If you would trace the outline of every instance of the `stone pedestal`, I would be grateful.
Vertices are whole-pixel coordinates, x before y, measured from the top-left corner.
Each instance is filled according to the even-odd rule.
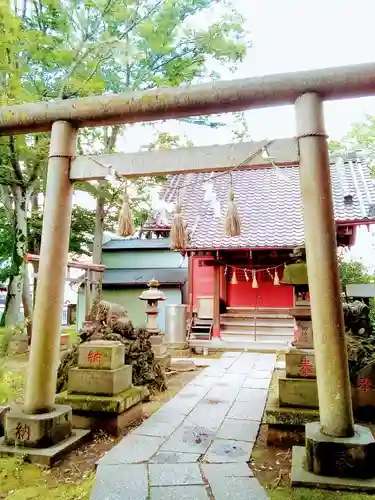
[[[64,334],[64,333],[60,335],[60,350],[63,351],[67,350],[70,348],[71,348],[72,343],[71,342],[71,338],[70,334]]]
[[[44,465],[51,465],[63,455],[79,445],[84,438],[89,434],[89,431],[84,431],[77,429],[73,429],[72,420],[72,411],[70,407],[66,405],[55,405],[53,411],[46,413],[31,415],[33,414],[26,414],[21,406],[15,406],[5,413],[5,435],[0,440],[0,455],[24,455],[32,462]]]
[[[306,424],[306,447],[293,447],[292,471],[291,476],[292,486],[319,487],[368,491],[375,491],[375,470],[373,466],[375,455],[375,441],[369,428],[356,425],[354,437],[344,438],[331,437],[323,434],[319,422]]]
[[[150,336],[150,341],[152,345],[152,349],[154,353],[155,359],[163,368],[168,368],[171,363],[171,356],[168,351],[168,348],[164,341],[164,334],[160,333],[159,334]]]
[[[124,365],[124,355],[125,347],[121,342],[103,341],[94,341],[81,344],[79,348],[78,361],[78,367],[70,370],[68,377],[68,390],[56,396],[56,402],[68,404],[73,408],[73,423],[82,428],[101,429],[119,436],[129,420],[125,414],[128,410],[147,398],[149,394],[146,387],[132,387],[132,369],[130,365]],[[141,407],[135,413],[142,415]]]

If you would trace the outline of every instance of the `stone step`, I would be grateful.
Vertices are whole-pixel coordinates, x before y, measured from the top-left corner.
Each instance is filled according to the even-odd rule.
[[[227,313],[244,314],[242,313],[253,315],[251,314],[262,315],[278,316],[276,315],[290,316],[289,312],[291,309],[283,308],[261,308],[247,307],[235,306],[227,307]]]
[[[271,323],[276,322],[280,322],[294,324],[294,319],[291,315],[275,314],[267,314],[259,313],[253,312],[255,313],[224,313],[220,315],[222,320],[229,321],[233,320],[236,321],[238,320],[243,321],[251,321],[255,319],[258,321],[263,320]]]
[[[285,341],[291,342],[293,339],[293,334],[290,332],[271,329],[263,330],[248,330],[226,329],[222,330],[221,328],[221,337],[227,337],[225,338],[233,337],[240,338],[254,338],[254,340],[261,338],[265,340],[281,339]]]
[[[276,328],[285,329],[293,331],[294,325],[293,323],[276,321],[270,322],[264,319],[250,319],[247,321],[235,319],[225,320],[221,319],[220,323],[221,327],[226,328],[236,327],[237,328],[254,328],[255,326],[258,328]]]
[[[189,347],[206,347],[209,349],[241,349],[252,352],[273,352],[280,351],[285,352],[288,348],[288,343],[283,341],[279,341],[259,340],[255,341],[250,339],[234,340],[236,339],[227,340],[215,337],[209,340],[193,339],[189,340]]]
[[[286,372],[286,376],[290,378],[316,378],[315,355],[313,349],[292,349],[285,354]]]
[[[277,326],[266,324],[252,324],[236,323],[220,323],[220,329],[224,331],[233,331],[254,332],[255,330],[261,332],[271,332],[283,334],[293,337],[294,334],[293,327],[287,326]]]
[[[318,397],[317,383],[316,379],[298,378],[287,378],[285,375],[278,378],[278,384],[279,402],[280,406],[288,406],[306,408],[319,408]]]

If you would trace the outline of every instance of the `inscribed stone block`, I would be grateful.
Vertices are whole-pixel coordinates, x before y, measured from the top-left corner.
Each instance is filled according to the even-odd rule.
[[[14,407],[5,415],[5,445],[40,448],[46,448],[54,445],[62,441],[71,435],[72,429],[72,409],[68,406],[60,405],[56,405],[54,411],[42,414],[32,415],[24,413],[21,407]]]
[[[313,338],[312,321],[308,321],[296,320],[296,325],[294,339],[294,346],[301,348],[313,349],[314,345],[313,342]]]
[[[354,385],[353,398],[353,403],[355,408],[371,407],[375,406],[375,364],[370,364],[358,372]]]
[[[81,368],[108,370],[113,370],[121,367],[124,365],[125,351],[125,347],[121,342],[113,341],[98,340],[82,343],[79,347],[78,367]]]
[[[82,369],[84,368],[73,368],[69,370],[68,379],[68,393],[88,394],[103,395],[110,396],[119,394],[132,386],[132,367],[129,365],[123,365],[122,367],[112,370]]]
[[[316,378],[315,355],[313,349],[292,349],[285,354],[286,370],[286,376],[294,378]]]

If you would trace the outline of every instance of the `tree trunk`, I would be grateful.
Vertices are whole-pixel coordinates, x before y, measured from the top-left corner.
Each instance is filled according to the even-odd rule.
[[[11,269],[11,273],[9,281],[7,294],[5,302],[5,306],[1,321],[1,326],[14,326],[19,322],[22,297],[24,275],[26,266],[25,267],[24,256],[27,250],[27,197],[25,189],[18,185],[12,187],[13,198],[14,202],[14,236]]]

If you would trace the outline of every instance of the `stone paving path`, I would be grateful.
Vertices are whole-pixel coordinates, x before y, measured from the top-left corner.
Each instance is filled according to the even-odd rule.
[[[276,362],[275,354],[227,352],[188,384],[173,398],[139,427],[125,437],[98,462],[96,480],[91,500],[263,500],[269,497],[255,478],[247,463],[250,457],[262,417],[272,373]]]

